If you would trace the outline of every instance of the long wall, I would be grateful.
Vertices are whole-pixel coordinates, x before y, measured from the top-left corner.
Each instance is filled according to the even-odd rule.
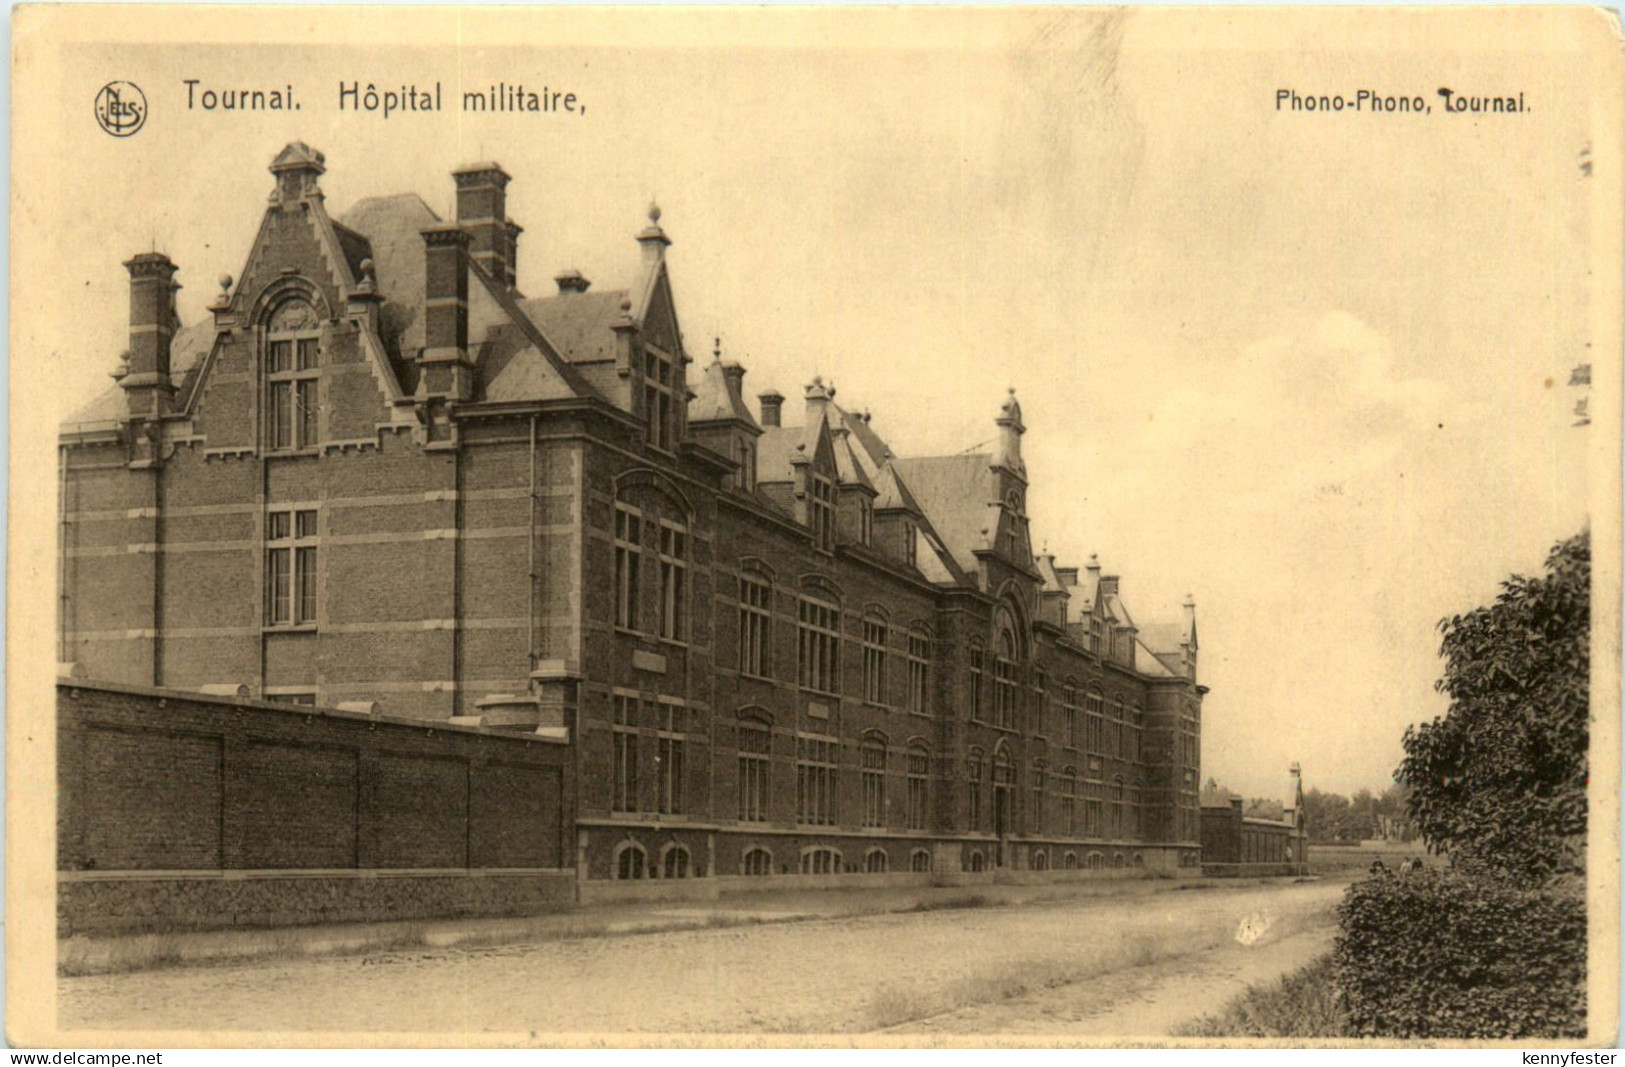
[[[58,851],[60,932],[520,913],[574,901],[574,880],[568,841],[571,762],[569,744],[544,737],[122,685],[65,681],[58,686]]]

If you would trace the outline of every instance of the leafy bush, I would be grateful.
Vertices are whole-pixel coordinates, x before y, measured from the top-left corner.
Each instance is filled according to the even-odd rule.
[[[1586,1027],[1585,973],[1586,921],[1584,896],[1569,886],[1552,884],[1536,889],[1448,870],[1427,870],[1404,875],[1383,874],[1352,885],[1339,907],[1340,932],[1335,946],[1336,978],[1352,1035],[1409,1038],[1547,1038],[1584,1036]]]
[[[1409,816],[1431,847],[1451,854],[1458,864],[1513,878],[1541,878],[1580,868],[1587,813],[1588,768],[1590,535],[1584,532],[1552,548],[1543,577],[1512,576],[1494,604],[1440,622],[1446,671],[1436,687],[1452,699],[1447,715],[1407,729],[1403,742],[1406,755],[1396,777],[1409,786]]]

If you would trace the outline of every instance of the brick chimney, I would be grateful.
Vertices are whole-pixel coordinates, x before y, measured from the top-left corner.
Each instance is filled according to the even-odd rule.
[[[426,265],[425,278],[424,347],[419,359],[423,369],[422,388],[428,396],[467,399],[471,382],[468,350],[468,276],[467,265],[472,235],[456,224],[443,224],[421,230],[425,245]]]
[[[758,396],[761,413],[761,422],[764,427],[781,427],[781,416],[784,399],[783,395],[776,391],[771,389]]]
[[[590,289],[591,282],[577,270],[567,269],[556,275],[554,279],[560,294],[583,293]]]
[[[469,254],[498,284],[509,285],[510,246],[515,247],[516,234],[510,236],[506,211],[505,187],[512,179],[496,162],[481,162],[460,167],[453,172],[456,189],[456,222],[469,234]]]
[[[511,291],[517,290],[517,280],[518,242],[519,238],[524,228],[509,218],[505,224],[507,240],[506,257],[506,287]]]
[[[124,264],[130,275],[130,301],[128,371],[120,377],[119,384],[126,392],[128,410],[131,416],[157,418],[171,411],[174,391],[170,376],[172,340],[176,322],[174,297],[180,286],[173,281],[177,268],[167,256],[156,251],[136,255]]]

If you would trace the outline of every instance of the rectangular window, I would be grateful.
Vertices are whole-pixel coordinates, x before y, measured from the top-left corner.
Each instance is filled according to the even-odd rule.
[[[922,635],[910,633],[908,640],[908,709],[911,713],[924,715],[929,713],[928,696],[928,671],[930,651],[929,639]]]
[[[1065,834],[1069,836],[1075,836],[1077,832],[1076,819],[1075,798],[1068,785],[1068,791],[1062,796],[1062,810],[1064,829]]]
[[[971,647],[970,654],[971,717],[973,721],[983,721],[985,677],[985,651],[979,646]]]
[[[686,568],[687,534],[684,528],[662,521],[659,532],[660,597],[660,637],[676,641],[683,639],[686,627]]]
[[[266,542],[267,622],[271,625],[303,625],[316,623],[318,616],[319,535],[316,509],[293,509],[267,512]]]
[[[635,697],[616,695],[613,701],[614,718],[613,729],[613,755],[614,759],[611,806],[615,811],[632,812],[641,811],[639,781],[638,736],[641,714],[641,701]]]
[[[318,337],[275,339],[268,342],[266,364],[268,445],[274,450],[312,449],[320,440],[319,419],[320,346]]]
[[[1098,754],[1103,752],[1103,700],[1099,694],[1092,693],[1087,696],[1087,728],[1086,745],[1087,751]]]
[[[1034,700],[1032,713],[1031,732],[1037,737],[1048,737],[1049,725],[1047,718],[1047,674],[1040,670],[1034,674]]]
[[[884,826],[886,753],[884,747],[877,744],[866,744],[861,750],[861,782],[863,801],[863,827],[877,828]]]
[[[1066,747],[1076,748],[1079,744],[1077,693],[1075,688],[1069,685],[1064,687],[1062,698],[1063,722],[1063,742]]]
[[[928,815],[929,765],[929,755],[922,751],[912,750],[908,753],[907,774],[908,802],[907,827],[912,830],[922,830],[926,828]]]
[[[673,417],[673,399],[676,374],[671,361],[650,346],[645,348],[645,394],[646,442],[662,450],[671,451],[674,436]]]
[[[981,824],[981,792],[980,763],[972,765],[972,776],[968,782],[967,797],[968,829],[975,831],[979,829]]]
[[[1034,769],[1033,776],[1032,807],[1032,826],[1034,834],[1041,834],[1045,832],[1045,822],[1044,817],[1045,797],[1044,792],[1045,772],[1041,769]]]
[[[639,630],[639,589],[642,546],[642,519],[640,513],[628,506],[618,504],[616,508],[614,539],[615,561],[614,573],[615,591],[614,625],[634,631]]]
[[[840,611],[832,605],[816,600],[802,599],[799,603],[800,658],[800,684],[802,688],[818,692],[833,694],[838,691],[840,638]]]
[[[886,651],[887,629],[884,622],[866,617],[863,621],[863,651],[864,699],[871,704],[885,704]]]
[[[810,735],[797,735],[797,821],[803,824],[816,825],[834,825],[836,816],[835,795],[839,745],[835,739]]]
[[[770,731],[765,727],[749,724],[740,724],[737,744],[739,769],[738,780],[739,797],[738,816],[740,821],[756,822],[765,821],[766,817],[770,763]]]
[[[771,589],[766,583],[742,577],[740,586],[739,617],[740,649],[740,672],[764,678],[771,670],[770,657]]]
[[[810,476],[811,485],[810,502],[810,519],[816,548],[827,551],[832,550],[834,545],[835,512],[833,483],[829,479],[815,474]]]
[[[994,725],[1014,730],[1016,697],[1015,664],[1011,661],[997,655],[994,659],[995,681],[994,704]]]
[[[657,746],[658,811],[662,814],[682,814],[684,810],[686,756],[687,708],[678,705],[662,702],[658,705]]]

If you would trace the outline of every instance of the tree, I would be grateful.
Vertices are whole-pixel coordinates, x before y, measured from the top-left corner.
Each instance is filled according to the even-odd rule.
[[[1446,715],[1407,729],[1403,741],[1406,755],[1395,777],[1409,787],[1408,815],[1431,849],[1448,853],[1462,865],[1507,877],[1536,878],[1582,866],[1587,812],[1590,558],[1588,531],[1555,545],[1542,577],[1511,576],[1493,604],[1440,622],[1445,673],[1435,686],[1452,700]]]

